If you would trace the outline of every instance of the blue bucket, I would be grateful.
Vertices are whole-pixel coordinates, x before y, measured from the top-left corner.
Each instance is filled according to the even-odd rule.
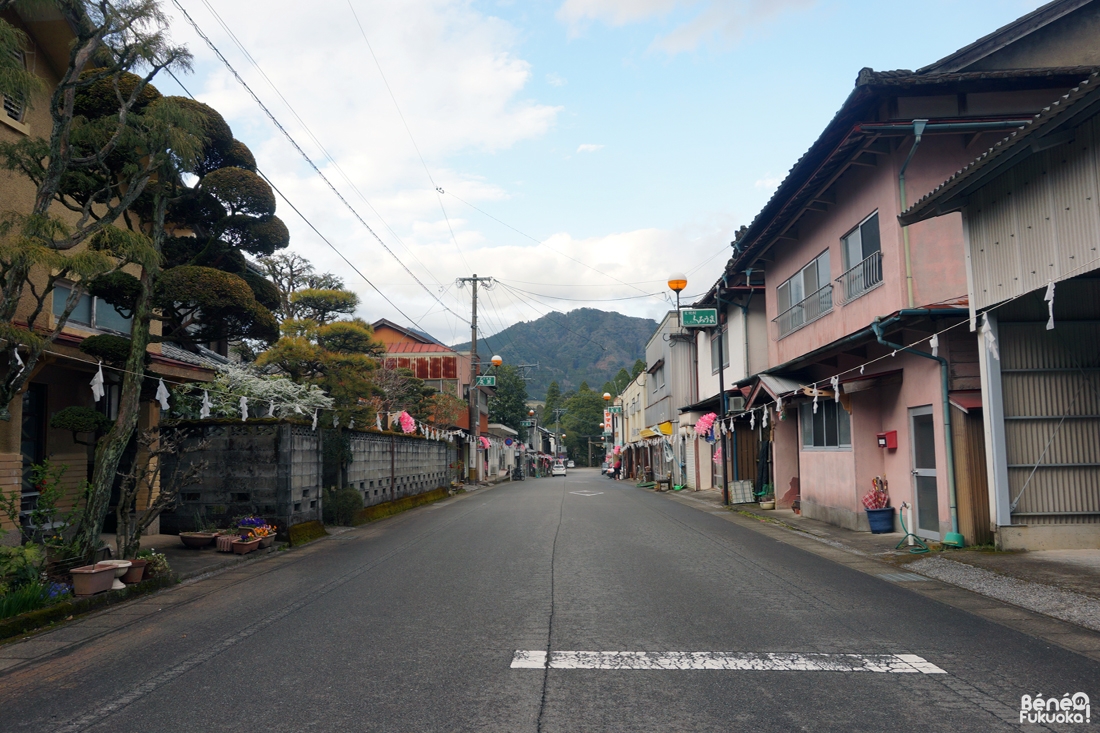
[[[888,507],[880,509],[865,509],[868,519],[871,533],[876,534],[890,533],[894,531],[894,507]]]

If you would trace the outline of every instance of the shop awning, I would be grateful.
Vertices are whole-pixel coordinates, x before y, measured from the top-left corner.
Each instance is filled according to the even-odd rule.
[[[954,406],[966,413],[976,409],[982,409],[982,396],[980,390],[957,390],[949,393],[949,402]]]
[[[652,429],[648,428],[644,428],[640,430],[640,437],[644,439],[658,437],[659,433]]]
[[[889,385],[902,383],[903,370],[898,369],[886,371],[859,375],[839,380],[844,394],[849,394]]]

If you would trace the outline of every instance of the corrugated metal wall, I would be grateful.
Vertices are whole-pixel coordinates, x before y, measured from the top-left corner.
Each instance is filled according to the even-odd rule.
[[[1072,277],[1100,266],[1100,195],[1097,190],[1100,177],[1100,148],[1100,117],[1095,117],[1077,129],[1074,141],[1033,155],[973,195],[967,209],[974,288],[974,306],[981,309],[1015,296],[1045,287],[1049,281]]]
[[[1060,283],[1056,288],[1054,330],[1046,330],[1047,308],[1043,298],[1045,288],[998,308],[1000,347],[1010,502],[1019,499],[1012,516],[1025,525],[1100,523],[1100,277],[1082,277]]]

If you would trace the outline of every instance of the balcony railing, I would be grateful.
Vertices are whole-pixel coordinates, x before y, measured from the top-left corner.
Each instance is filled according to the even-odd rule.
[[[833,305],[832,284],[828,284],[789,308],[774,319],[778,326],[780,338],[821,317],[831,311]]]
[[[875,252],[836,279],[841,285],[841,304],[852,301],[882,283],[882,273],[881,252]]]

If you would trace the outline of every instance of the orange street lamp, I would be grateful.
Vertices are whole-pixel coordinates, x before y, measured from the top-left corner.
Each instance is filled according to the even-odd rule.
[[[681,273],[674,273],[668,277],[668,287],[676,293],[676,305],[678,320],[678,326],[682,326],[680,311],[680,294],[687,286],[687,276]]]
[[[605,392],[603,395],[603,399],[606,401],[610,401],[612,397],[612,396],[609,392]]]
[[[498,367],[502,365],[503,361],[502,357],[498,355],[494,355],[491,359],[491,364]]]

